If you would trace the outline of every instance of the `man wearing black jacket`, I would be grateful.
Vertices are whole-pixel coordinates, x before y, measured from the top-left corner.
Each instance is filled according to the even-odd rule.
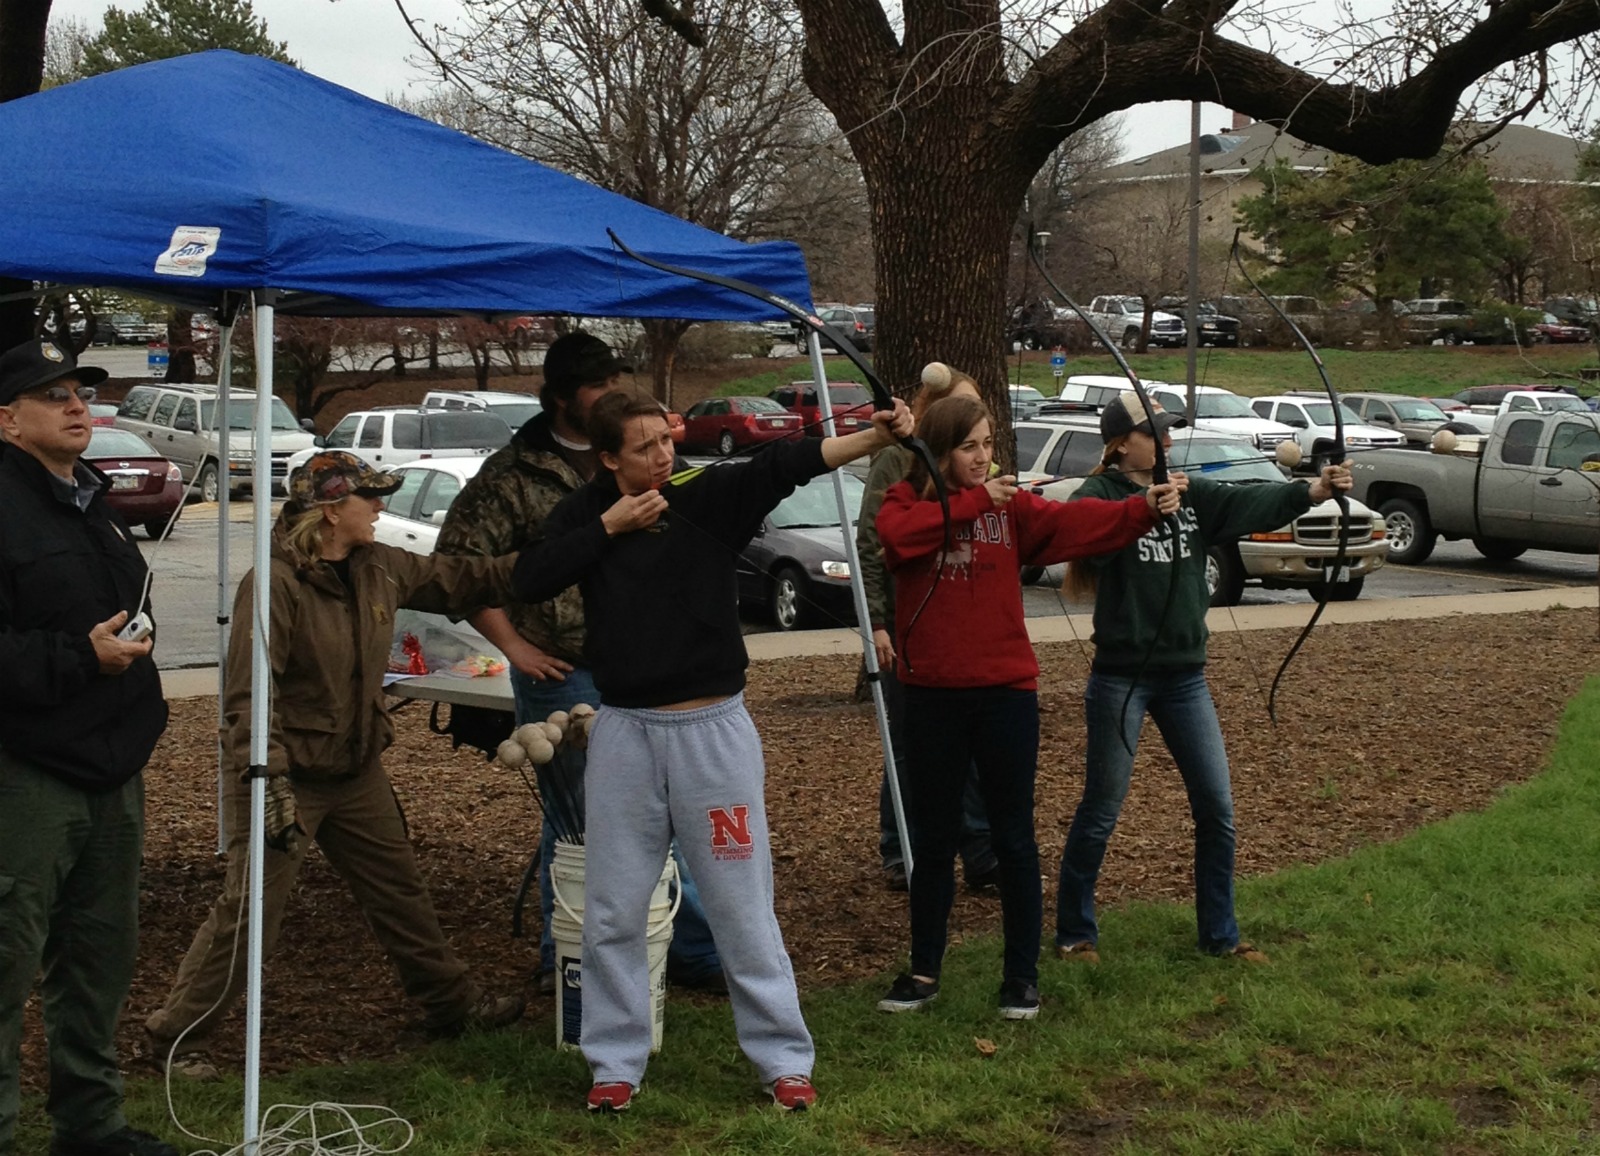
[[[48,341],[34,340],[0,355],[0,620],[0,1156],[12,1154],[19,1103],[19,1057],[24,1003],[42,967],[42,1009],[49,1047],[52,1156],[177,1156],[174,1147],[126,1124],[114,1030],[131,983],[137,944],[138,882],[143,840],[143,767],[166,724],[167,712],[148,637],[132,642],[118,635],[144,607],[146,567],[126,525],[102,498],[107,478],[81,459],[93,429],[88,404],[105,371],[76,367],[72,356]]]

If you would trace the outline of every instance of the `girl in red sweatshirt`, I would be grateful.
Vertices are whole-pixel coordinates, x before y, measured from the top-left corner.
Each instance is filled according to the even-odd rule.
[[[876,522],[886,562],[894,579],[898,673],[905,687],[907,755],[914,783],[910,795],[915,870],[910,881],[911,965],[877,1006],[888,1013],[918,1009],[936,997],[954,891],[954,860],[960,835],[962,787],[969,767],[975,762],[999,864],[1005,947],[999,1005],[1008,1020],[1036,1017],[1042,892],[1033,816],[1038,737],[1037,664],[1024,624],[1019,570],[1117,550],[1149,531],[1159,513],[1176,509],[1180,495],[1170,483],[1120,501],[1092,500],[1061,504],[1018,489],[1012,476],[990,478],[993,444],[990,413],[976,398],[948,397],[930,406],[918,428],[936,460],[949,495],[949,526],[923,464],[887,492]]]

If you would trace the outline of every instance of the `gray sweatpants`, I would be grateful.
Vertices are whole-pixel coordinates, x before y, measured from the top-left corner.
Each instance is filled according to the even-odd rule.
[[[581,1047],[597,1082],[641,1083],[652,1042],[646,935],[649,902],[674,832],[695,881],[724,967],[739,1042],[765,1084],[787,1075],[811,1075],[815,1050],[800,1011],[794,976],[773,908],[773,879],[764,796],[764,763],[760,740],[740,694],[702,709],[671,711],[601,707],[591,734],[587,773],[586,856]]]

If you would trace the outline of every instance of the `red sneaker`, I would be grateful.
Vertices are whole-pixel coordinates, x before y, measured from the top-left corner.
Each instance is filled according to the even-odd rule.
[[[587,1107],[592,1112],[622,1112],[629,1108],[635,1087],[625,1082],[595,1083],[587,1096]]]
[[[781,1111],[804,1111],[816,1103],[817,1093],[808,1077],[799,1075],[791,1075],[778,1078],[769,1088],[772,1098]]]

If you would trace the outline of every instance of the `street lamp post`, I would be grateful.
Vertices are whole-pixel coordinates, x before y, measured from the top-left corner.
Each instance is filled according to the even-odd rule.
[[[1197,374],[1199,277],[1199,229],[1201,198],[1200,177],[1201,173],[1200,158],[1202,154],[1218,154],[1230,152],[1244,143],[1245,138],[1238,136],[1200,133],[1201,102],[1194,100],[1191,104],[1191,131],[1189,157],[1190,164],[1188,198],[1188,247],[1187,282],[1185,298],[1186,348],[1186,392],[1189,415],[1195,413]]]

